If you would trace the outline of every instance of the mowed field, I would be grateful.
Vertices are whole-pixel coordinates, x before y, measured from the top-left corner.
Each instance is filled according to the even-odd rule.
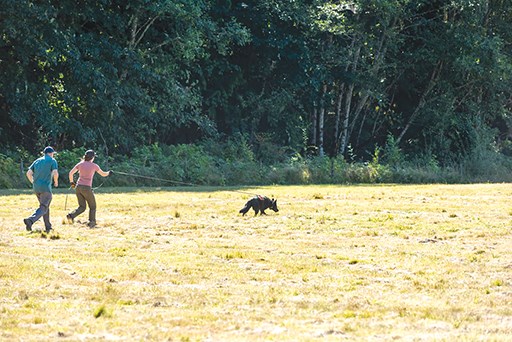
[[[0,341],[75,341],[79,340],[162,341],[219,341],[460,340],[506,341],[512,339],[512,184],[477,184],[470,185],[283,186],[251,188],[189,188],[97,189],[98,227],[91,229],[80,223],[64,224],[66,193],[68,211],[77,204],[74,195],[63,188],[55,193],[51,209],[55,232],[49,235],[26,232],[22,220],[31,214],[38,201],[30,191],[0,193]],[[277,198],[280,212],[254,217],[252,210],[244,218],[237,212],[250,197],[250,192]],[[43,222],[36,222],[33,229],[42,230]],[[85,212],[77,221],[87,222]]]

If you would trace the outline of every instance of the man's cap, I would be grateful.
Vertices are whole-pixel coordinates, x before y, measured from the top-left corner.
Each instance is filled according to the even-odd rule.
[[[95,152],[92,150],[88,150],[85,152],[85,156],[91,158],[95,157]]]
[[[51,146],[47,146],[43,151],[44,154],[54,153],[55,151]]]

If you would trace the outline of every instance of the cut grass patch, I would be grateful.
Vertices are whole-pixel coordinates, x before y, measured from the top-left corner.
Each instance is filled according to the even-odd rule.
[[[41,234],[42,222],[35,223],[35,234],[25,232],[22,219],[31,213],[37,202],[35,196],[27,192],[2,192],[2,216],[0,220],[0,340],[34,340],[34,336],[72,340],[288,340],[292,341],[383,340],[507,340],[512,333],[511,287],[512,251],[510,198],[505,194],[512,193],[512,185],[473,184],[469,185],[373,186],[310,186],[262,187],[243,191],[275,196],[278,200],[280,213],[269,212],[267,216],[239,216],[238,211],[248,199],[248,195],[210,188],[114,189],[99,189],[96,194],[98,205],[98,227],[92,230],[81,224],[63,224],[65,192],[56,191],[52,205],[52,220],[55,232]]]

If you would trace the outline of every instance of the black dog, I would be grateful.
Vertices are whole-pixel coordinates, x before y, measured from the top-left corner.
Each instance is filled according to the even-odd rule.
[[[273,199],[269,199],[268,197],[258,195],[258,196],[254,197],[248,201],[245,205],[239,212],[243,214],[243,216],[252,208],[255,212],[255,217],[260,211],[262,215],[266,215],[265,210],[270,209],[276,212],[278,212],[277,204],[277,200]]]

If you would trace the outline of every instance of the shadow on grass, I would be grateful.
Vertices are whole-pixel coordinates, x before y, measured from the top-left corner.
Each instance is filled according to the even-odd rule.
[[[222,192],[233,192],[242,193],[250,195],[256,195],[257,193],[250,191],[252,190],[262,188],[267,188],[264,186],[256,186],[252,187],[248,186],[167,186],[151,187],[112,187],[108,188],[102,187],[95,190],[95,193],[125,193],[148,192],[195,192],[199,193]]]
[[[94,192],[98,194],[105,193],[136,193],[141,192],[145,193],[158,192],[193,192],[202,193],[225,192],[231,192],[254,196],[259,195],[270,188],[278,186],[300,186],[304,187],[313,186],[332,186],[355,187],[379,187],[416,186],[415,184],[378,183],[376,184],[359,183],[343,184],[302,184],[272,185],[250,185],[210,186],[205,185],[175,186],[109,186],[94,182]],[[34,194],[31,188],[26,189],[0,189],[0,197],[27,194]],[[74,190],[68,187],[53,188],[53,194],[75,194]]]
[[[249,195],[257,195],[258,193],[251,190],[264,189],[270,186],[175,186],[145,187],[102,187],[97,188],[93,191],[98,194],[103,193],[111,194],[120,193],[136,193],[141,192],[145,193],[158,192],[195,192],[199,193],[222,192],[234,192]],[[0,196],[27,195],[33,194],[33,189],[0,189]],[[75,194],[74,190],[70,188],[53,188],[53,194]]]

